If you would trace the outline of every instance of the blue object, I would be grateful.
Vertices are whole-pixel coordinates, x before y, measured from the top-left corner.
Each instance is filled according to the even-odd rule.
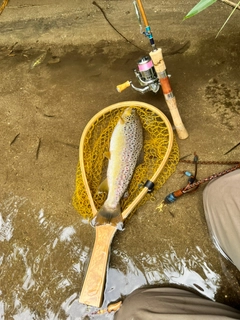
[[[177,198],[173,195],[175,194],[171,193],[167,196],[166,197],[164,201],[166,203],[173,203]]]
[[[189,177],[192,177],[192,173],[188,172],[189,171],[184,171],[184,174]]]
[[[146,30],[144,33],[146,37],[147,35],[148,39],[149,37],[150,43],[153,47],[155,45],[151,30],[150,26],[148,26],[144,29]]]

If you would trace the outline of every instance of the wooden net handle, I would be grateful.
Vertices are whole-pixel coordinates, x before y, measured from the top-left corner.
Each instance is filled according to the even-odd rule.
[[[79,301],[81,303],[97,307],[101,307],[103,297],[103,293],[105,284],[106,270],[108,262],[110,246],[114,235],[117,229],[115,226],[107,225],[95,226],[96,235],[95,236],[95,241],[90,261],[87,272],[82,289]]]

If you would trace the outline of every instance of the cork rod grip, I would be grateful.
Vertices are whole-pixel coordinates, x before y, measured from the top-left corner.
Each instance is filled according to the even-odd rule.
[[[173,98],[166,100],[166,102],[167,104],[173,120],[174,125],[176,129],[179,139],[185,139],[188,137],[188,133],[183,123],[177,106],[176,99],[174,96]]]
[[[80,296],[79,302],[91,306],[100,307],[102,303],[104,287],[105,285],[106,271],[108,262],[110,246],[114,235],[117,230],[115,226],[107,225],[103,225],[99,226],[96,226],[95,229],[96,232],[95,241],[92,254]]]
[[[185,139],[188,137],[188,133],[182,121],[177,105],[176,99],[173,95],[168,76],[167,77],[165,62],[164,62],[161,49],[158,49],[151,52],[150,51],[150,56],[152,60],[161,85],[164,96],[170,112],[172,117],[173,121],[175,127],[179,138],[181,139]]]

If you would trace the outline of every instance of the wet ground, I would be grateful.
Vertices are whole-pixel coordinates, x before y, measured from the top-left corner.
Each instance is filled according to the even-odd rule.
[[[96,315],[97,309],[81,305],[78,300],[90,257],[95,234],[93,229],[72,206],[72,197],[75,187],[75,178],[78,161],[78,147],[82,131],[89,120],[101,109],[117,102],[131,100],[145,101],[159,108],[172,120],[161,92],[142,95],[129,89],[119,94],[116,90],[116,85],[131,79],[138,85],[132,70],[136,67],[137,60],[147,53],[146,48],[142,51],[125,42],[100,42],[95,45],[78,47],[68,46],[4,46],[0,48],[0,123],[1,129],[0,188],[0,284],[0,319],[113,319],[113,314]],[[116,234],[113,240],[103,305],[103,309],[111,302],[121,299],[139,286],[177,284],[191,289],[209,298],[240,309],[240,272],[219,254],[212,244],[206,225],[202,204],[202,186],[194,193],[183,197],[160,212],[156,208],[168,193],[185,186],[188,178],[179,173],[184,170],[194,171],[193,164],[179,163],[176,171],[162,188],[155,193],[153,200],[146,203],[127,222],[124,231]],[[191,154],[187,159],[192,160],[195,150],[202,161],[228,161],[239,160],[239,148],[226,155],[223,154],[239,142],[239,122],[240,104],[239,75],[240,33],[231,33],[215,39],[211,37],[193,43],[188,39],[181,41],[170,39],[159,41],[158,46],[162,48],[172,85],[183,121],[189,133],[188,140],[177,140],[181,157]],[[203,178],[232,166],[217,164],[202,165],[198,169],[198,178]],[[47,50],[47,55],[42,63],[31,69],[31,62]]]

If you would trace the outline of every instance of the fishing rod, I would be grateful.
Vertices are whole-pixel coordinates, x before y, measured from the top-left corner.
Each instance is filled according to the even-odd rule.
[[[175,191],[171,193],[166,196],[163,202],[163,204],[169,204],[174,202],[180,197],[185,194],[189,193],[197,189],[201,184],[211,181],[216,178],[218,178],[226,174],[234,171],[238,169],[240,169],[240,163],[239,163],[234,166],[225,170],[212,175],[202,179],[198,180],[196,178],[196,174],[189,179],[189,182],[185,187]],[[189,173],[185,174],[188,175],[188,174]]]
[[[136,87],[132,81],[127,81],[117,86],[117,91],[120,92],[131,86],[135,90],[143,94],[150,91],[157,93],[160,87],[161,86],[164,97],[170,111],[177,134],[180,139],[185,139],[188,137],[188,133],[182,121],[177,105],[176,99],[171,88],[169,77],[163,57],[162,50],[161,48],[156,48],[155,42],[153,37],[152,32],[145,13],[141,0],[137,0],[133,2],[138,20],[140,28],[140,32],[144,35],[149,39],[152,50],[149,55],[142,58],[138,61],[138,70],[135,69],[134,72],[140,84],[143,88]],[[145,31],[143,31],[141,16],[145,26]]]
[[[140,28],[140,33],[144,34],[149,40],[152,47],[155,48],[155,44],[151,30],[150,26],[147,19],[144,8],[143,7],[141,0],[136,0],[138,1],[133,1],[133,6],[134,4],[136,14],[139,22]],[[145,32],[142,31],[142,28],[141,15],[145,25]]]

